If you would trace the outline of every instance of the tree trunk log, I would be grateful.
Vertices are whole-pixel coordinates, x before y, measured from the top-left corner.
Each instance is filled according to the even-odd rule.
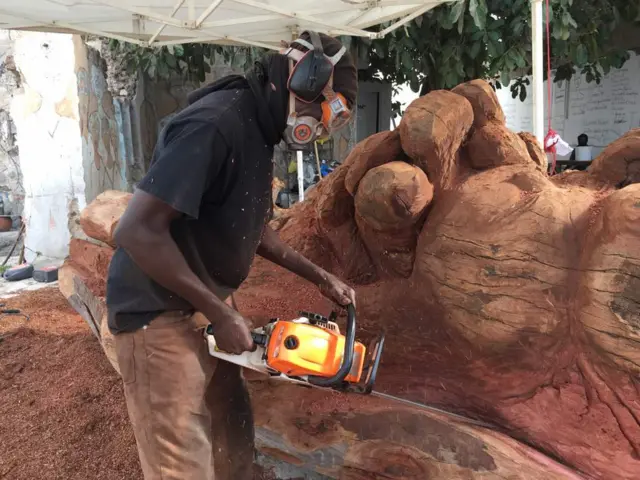
[[[254,413],[256,448],[262,455],[309,472],[314,472],[339,480],[378,480],[401,479],[405,480],[486,479],[524,479],[542,478],[550,480],[570,479],[576,480],[580,477],[536,451],[503,434],[456,421],[439,414],[369,396],[347,395],[272,381],[254,372],[246,372]],[[113,340],[106,325],[106,306],[103,298],[93,294],[86,284],[81,271],[67,263],[61,269],[61,290],[97,336],[112,366],[119,372]]]
[[[132,194],[130,193],[112,190],[108,190],[101,194],[82,211],[80,217],[80,224],[84,233],[90,237],[115,247],[115,243],[113,239],[113,234],[120,218],[124,212]]]
[[[262,377],[248,380],[254,412],[256,447],[260,453],[297,466],[302,470],[312,471],[340,480],[386,480],[393,479],[416,480],[483,479],[574,479],[582,478],[567,468],[553,461],[539,452],[503,434],[480,427],[461,423],[439,414],[374,397],[354,394],[340,394],[267,380]]]
[[[67,260],[59,270],[59,289],[73,307],[87,323],[90,329],[99,341],[109,361],[115,370],[120,373],[115,352],[115,346],[113,342],[113,336],[107,327],[107,309],[104,297],[96,295],[90,287],[92,280],[83,269]]]

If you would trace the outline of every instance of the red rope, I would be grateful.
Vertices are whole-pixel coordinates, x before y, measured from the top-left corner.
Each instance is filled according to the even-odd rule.
[[[550,17],[550,0],[546,0],[546,29],[547,51],[547,91],[548,124],[548,131],[544,141],[544,146],[545,151],[551,153],[553,157],[550,175],[554,175],[557,161],[557,158],[555,145],[557,141],[552,144],[548,145],[549,141],[558,134],[552,129],[552,107],[553,103],[552,94],[551,71],[551,46]]]

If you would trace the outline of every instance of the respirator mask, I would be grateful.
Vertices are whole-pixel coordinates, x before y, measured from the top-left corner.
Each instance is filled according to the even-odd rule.
[[[352,118],[352,114],[343,95],[333,90],[333,69],[347,51],[343,46],[338,53],[331,57],[324,54],[320,36],[315,32],[309,32],[311,43],[301,38],[294,41],[292,45],[296,43],[307,49],[306,53],[290,47],[280,52],[289,58],[291,71],[287,86],[289,93],[289,114],[284,134],[284,138],[289,148],[296,150],[304,149],[308,144],[318,140],[324,140],[348,124]],[[305,114],[312,111],[313,115]]]

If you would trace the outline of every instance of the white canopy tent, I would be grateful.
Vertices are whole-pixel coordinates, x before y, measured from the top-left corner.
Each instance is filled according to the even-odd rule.
[[[438,5],[454,0],[269,0],[12,0],[3,0],[0,6],[0,29],[27,29],[77,33],[81,32],[119,39],[141,44],[156,44],[160,45],[197,42],[207,42],[277,48],[281,40],[289,40],[293,34],[307,28],[333,35],[348,35],[372,38],[379,38]],[[396,21],[381,33],[366,31],[368,27],[390,21]]]
[[[306,28],[333,35],[349,35],[373,39],[380,38],[439,5],[458,0],[42,0],[2,0],[0,7],[0,28],[68,33],[84,33],[113,38],[143,45],[165,45],[198,42],[207,42],[219,44],[254,46],[277,50],[281,40],[288,40]],[[534,133],[542,145],[544,139],[542,0],[532,0]],[[381,32],[370,32],[367,28],[386,22],[393,22]],[[302,176],[302,153],[298,157],[298,175]]]

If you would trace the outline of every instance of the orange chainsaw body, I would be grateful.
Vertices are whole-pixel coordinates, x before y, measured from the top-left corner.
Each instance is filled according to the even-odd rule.
[[[336,331],[311,324],[277,320],[274,326],[267,345],[266,358],[267,365],[272,369],[290,376],[299,377],[309,375],[328,377],[335,375],[341,366],[345,344],[345,337]],[[356,341],[354,345],[353,364],[344,381],[351,383],[358,383],[362,375],[366,351],[366,347],[361,343]]]

